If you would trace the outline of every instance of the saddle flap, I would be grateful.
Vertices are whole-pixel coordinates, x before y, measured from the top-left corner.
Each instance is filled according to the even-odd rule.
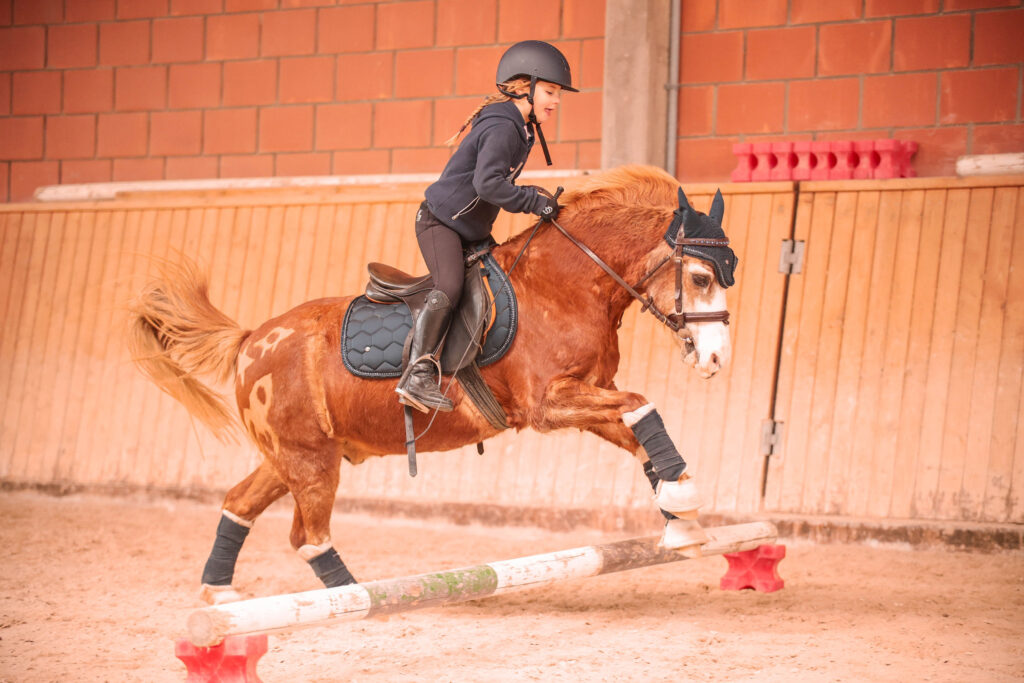
[[[480,353],[485,332],[490,319],[491,300],[483,281],[483,266],[476,264],[466,269],[463,291],[458,309],[453,316],[442,353],[441,363],[444,374],[452,374],[472,363]]]

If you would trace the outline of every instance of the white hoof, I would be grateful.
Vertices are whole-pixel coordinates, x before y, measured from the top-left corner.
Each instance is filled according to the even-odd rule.
[[[217,586],[202,584],[199,596],[201,600],[211,605],[215,605],[239,601],[243,598],[231,585],[225,586]]]
[[[693,518],[697,509],[705,503],[692,478],[683,478],[678,481],[659,481],[654,498],[655,503],[663,510],[682,518]]]
[[[696,520],[675,519],[667,521],[661,538],[658,545],[667,550],[678,550],[688,557],[697,558],[701,556],[701,545],[706,543],[709,539],[702,527]]]

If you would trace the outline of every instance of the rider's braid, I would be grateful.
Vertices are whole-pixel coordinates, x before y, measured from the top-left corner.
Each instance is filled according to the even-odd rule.
[[[445,144],[450,147],[455,146],[462,134],[470,125],[483,108],[494,103],[508,101],[511,99],[505,92],[525,93],[529,90],[530,79],[521,77],[501,83],[498,91],[487,96],[473,111],[467,118],[457,133],[447,140]]]

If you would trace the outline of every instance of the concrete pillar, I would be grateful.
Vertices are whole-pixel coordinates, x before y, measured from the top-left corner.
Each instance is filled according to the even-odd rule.
[[[602,131],[602,168],[608,168],[628,163],[642,163],[664,167],[668,92],[665,88],[668,78],[670,0],[606,0],[606,12]]]

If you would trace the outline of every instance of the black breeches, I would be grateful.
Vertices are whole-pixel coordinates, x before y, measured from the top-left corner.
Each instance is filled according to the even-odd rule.
[[[422,254],[434,282],[435,288],[444,292],[455,308],[462,294],[464,275],[463,243],[459,234],[436,219],[424,206],[417,212],[416,236]]]

